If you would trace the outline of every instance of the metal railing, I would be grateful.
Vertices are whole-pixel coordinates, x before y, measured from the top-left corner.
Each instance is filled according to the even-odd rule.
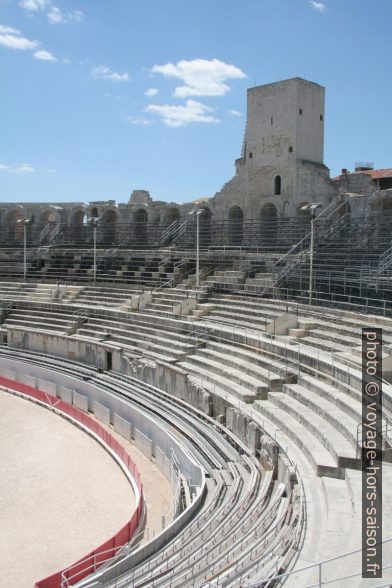
[[[337,588],[342,588],[345,584],[342,582],[349,580],[358,579],[358,586],[362,579],[362,571],[357,571],[362,565],[357,557],[352,565],[355,572],[331,578],[331,574],[326,575],[326,567],[331,564],[336,570],[336,563],[357,554],[362,557],[363,548],[360,548],[304,567],[280,574],[275,575],[266,582],[259,582],[248,585],[248,588],[272,588],[283,580],[284,582],[291,577],[295,576],[296,585],[302,588],[321,588],[328,585]],[[373,584],[374,588],[391,587],[391,579],[388,583],[380,582],[382,583]],[[384,546],[392,544],[392,537],[377,544]],[[392,563],[383,564],[383,570],[392,570]],[[315,572],[309,584],[309,576],[312,571]],[[345,568],[348,569],[349,565],[346,561]],[[302,580],[297,576],[302,575]]]

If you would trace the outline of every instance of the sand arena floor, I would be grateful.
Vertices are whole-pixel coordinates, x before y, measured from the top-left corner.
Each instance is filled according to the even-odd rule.
[[[117,532],[130,518],[135,506],[135,499],[131,486],[117,464],[103,448],[88,435],[64,419],[44,408],[0,390],[0,551],[1,557],[0,586],[10,588],[32,588],[34,582],[71,564]]]

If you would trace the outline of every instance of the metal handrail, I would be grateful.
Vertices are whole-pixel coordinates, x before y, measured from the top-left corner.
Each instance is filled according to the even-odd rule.
[[[287,252],[281,259],[277,261],[274,265],[278,265],[287,257],[292,254],[297,247],[307,239],[311,236],[311,231]],[[331,218],[343,205],[347,205],[346,201],[343,201],[338,207],[334,209],[328,217],[322,220],[323,224]],[[314,219],[316,221],[330,208],[336,203],[331,201],[331,204]],[[342,219],[339,219],[339,223],[340,221]],[[347,212],[344,216],[346,216]]]
[[[178,220],[174,220],[162,233],[161,238],[161,242],[163,242],[174,233],[176,226],[177,228]]]
[[[315,584],[313,583],[307,586],[302,586],[302,588],[317,588],[347,579],[362,576],[362,571],[352,575],[339,577],[334,580],[328,580],[324,582],[322,580],[322,566],[329,563],[334,562],[346,557],[363,552],[363,548],[359,548],[339,555],[304,567],[286,572],[282,574],[278,574],[269,579],[267,584],[263,583],[262,585],[266,588],[274,586],[277,580],[287,579],[289,577],[313,569],[317,569],[319,573],[319,581]],[[391,542],[392,538],[387,539],[377,543],[376,545],[384,545]],[[260,582],[248,585],[248,588],[260,588]],[[391,568],[392,564],[385,566],[385,570]],[[390,586],[389,582],[386,586]]]

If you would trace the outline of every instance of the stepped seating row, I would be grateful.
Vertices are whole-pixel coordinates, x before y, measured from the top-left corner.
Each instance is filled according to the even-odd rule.
[[[67,301],[81,305],[85,305],[90,307],[102,306],[113,307],[120,306],[128,302],[133,295],[140,295],[143,290],[141,286],[129,288],[121,287],[113,287],[94,285],[96,286],[86,286],[82,287],[79,293],[73,299]]]
[[[98,250],[97,257],[97,281],[142,284],[158,286],[167,281],[178,282],[181,275],[181,258],[167,258],[167,252],[163,252],[159,255],[123,254],[116,249],[112,249],[105,252]],[[61,281],[90,281],[93,276],[94,258],[93,251],[64,250],[45,248],[34,250],[28,250],[27,261],[27,278],[38,281],[48,280]],[[16,249],[12,250],[0,250],[0,278],[15,277],[22,278],[24,273],[23,250]]]
[[[118,344],[129,351],[141,350],[151,357],[167,362],[172,363],[182,358],[188,353],[194,350],[195,345],[190,336],[181,334],[158,325],[154,326],[150,323],[148,314],[141,314],[131,320],[123,319],[103,319],[96,317],[89,317],[86,321],[82,328],[78,329],[75,336],[87,337],[100,340],[110,341]]]
[[[20,327],[30,330],[33,328],[37,330],[45,330],[61,334],[68,334],[75,323],[75,317],[73,312],[58,309],[57,311],[51,310],[49,311],[38,308],[37,309],[25,308],[22,304],[11,310],[8,314],[0,328],[4,332],[9,327]]]
[[[325,475],[344,479],[345,467],[361,468],[360,461],[357,457],[357,427],[361,417],[360,395],[356,398],[347,394],[347,392],[305,373],[298,374],[298,368],[287,363],[284,359],[275,358],[263,351],[256,352],[249,349],[213,341],[209,341],[204,349],[199,349],[177,364],[213,393],[223,398],[231,397],[249,404],[274,426],[288,434],[304,451],[319,476]]]
[[[137,313],[131,317],[124,312],[124,317],[91,316],[73,337],[88,337],[112,341],[131,351],[135,349],[143,350],[149,356],[170,361],[187,372],[206,389],[257,422],[265,429],[284,441],[307,473],[306,482],[311,493],[316,486],[329,502],[325,509],[336,513],[335,523],[340,521],[331,502],[340,499],[339,508],[343,502],[357,507],[360,503],[360,488],[356,475],[361,466],[357,449],[357,429],[362,411],[360,390],[342,379],[332,379],[325,366],[332,361],[330,350],[336,352],[339,341],[341,352],[360,345],[360,327],[369,325],[369,319],[347,313],[343,315],[329,311],[271,300],[256,300],[241,296],[220,296],[213,297],[215,305],[221,304],[231,315],[230,330],[234,328],[239,337],[224,341],[214,334],[219,331],[213,316],[207,314],[198,324],[211,332],[201,348],[191,336],[168,328],[169,320],[147,313]],[[287,311],[297,311],[299,319],[297,331],[302,331],[304,336],[298,337],[299,332],[292,332],[274,339],[275,346],[280,346],[281,355],[268,350],[267,338],[254,331],[254,312],[260,312],[260,324]],[[241,315],[250,323],[247,345],[241,344]],[[286,359],[285,348],[290,352],[289,357],[295,357],[296,347],[290,343],[294,340],[300,343],[301,364]],[[313,357],[322,350],[322,362],[311,370],[304,359]],[[384,321],[384,345],[392,344],[392,326]],[[53,324],[65,328],[62,317],[49,317]],[[339,365],[339,354],[335,353],[335,368],[345,369],[343,362]],[[385,464],[385,478],[392,481],[390,466]],[[25,328],[32,328],[28,312],[23,320]],[[167,291],[164,296],[181,297],[181,293]],[[347,535],[341,538],[341,549],[345,551]],[[320,508],[320,496],[310,508]],[[273,548],[275,539],[283,537],[278,532],[269,545]],[[333,350],[324,348],[329,339],[333,345]],[[42,315],[36,314],[40,325],[45,324]],[[266,342],[260,348],[256,346],[257,341]],[[244,556],[243,563],[245,569],[248,562]],[[350,513],[350,526],[355,517]],[[282,501],[279,508],[285,511]],[[255,346],[250,345],[254,336]],[[186,585],[185,567],[183,579]]]
[[[369,324],[366,318],[357,315],[336,317],[330,310],[323,311],[314,306],[310,315],[309,307],[277,300],[263,299],[238,295],[219,294],[208,297],[208,306],[215,307],[205,315],[206,318],[248,329],[254,329],[260,331],[265,331],[265,326],[283,314],[289,312],[298,316],[298,329],[293,329],[287,333],[295,340],[300,332],[303,336],[298,340],[302,344],[311,346],[317,349],[329,351],[347,351],[347,347],[357,347],[361,345],[361,329]],[[384,344],[392,345],[392,327],[383,326]]]
[[[76,286],[69,285],[61,287],[60,291],[56,284],[45,284],[41,283],[35,284],[31,283],[5,282],[0,282],[0,298],[2,301],[23,300],[43,302],[50,302],[58,299],[62,289],[63,294],[63,299],[65,300],[77,293],[78,289]]]

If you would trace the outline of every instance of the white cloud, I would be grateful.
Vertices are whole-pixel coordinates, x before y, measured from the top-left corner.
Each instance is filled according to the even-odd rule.
[[[80,22],[83,18],[83,12],[79,10],[75,10],[67,15],[69,20],[74,20],[78,22]]]
[[[157,95],[159,91],[155,88],[151,88],[147,90],[146,89],[145,95],[151,97]]]
[[[45,172],[51,174],[57,174],[58,172],[57,170],[53,169],[46,169]]]
[[[100,79],[104,79],[116,82],[129,82],[130,78],[128,73],[124,73],[120,74],[111,70],[105,66],[101,65],[93,68],[91,74],[94,77]]]
[[[227,64],[217,59],[210,60],[200,59],[196,59],[189,61],[183,60],[175,64],[169,63],[165,65],[156,65],[151,69],[152,73],[159,73],[167,77],[175,77],[185,82],[185,85],[176,87],[173,96],[181,98],[192,96],[221,96],[225,94],[229,91],[230,87],[224,82],[229,79],[241,79],[246,77],[245,73],[235,66],[230,64]]]
[[[45,61],[57,61],[57,60],[51,52],[43,50],[39,50],[41,51],[37,51],[34,53],[34,57],[37,59]]]
[[[55,23],[62,23],[66,21],[66,15],[56,6],[52,6],[49,11],[48,14],[48,18],[50,22]]]
[[[58,6],[52,4],[52,0],[20,0],[19,5],[31,14],[40,10],[46,12],[48,19],[51,23],[57,24],[72,21],[81,21],[83,17],[82,11],[76,10],[65,14]]]
[[[321,12],[325,11],[326,7],[325,4],[311,0],[309,2],[309,3],[314,9],[320,12]]]
[[[229,112],[230,115],[240,117],[242,116],[242,113],[241,112],[234,109],[230,109]]]
[[[10,49],[19,50],[31,50],[39,46],[39,41],[33,41],[26,38],[22,37],[20,31],[11,27],[0,25],[0,44]]]
[[[37,11],[39,10],[43,10],[47,7],[46,6],[50,4],[50,0],[22,0],[19,4],[21,7],[31,12]]]
[[[23,163],[12,166],[1,164],[0,165],[0,171],[17,174],[22,174],[35,172],[35,170],[30,164],[26,163]]]
[[[178,127],[187,125],[193,122],[214,123],[220,122],[220,120],[206,113],[213,111],[214,110],[199,102],[192,100],[187,100],[185,106],[179,105],[148,105],[144,111],[156,114],[162,118],[164,125],[172,127]]]
[[[0,33],[20,35],[20,31],[19,30],[12,27],[1,25],[0,26]]]
[[[124,117],[123,120],[132,124],[136,125],[140,125],[145,126],[151,124],[152,121],[149,120],[143,117]]]

